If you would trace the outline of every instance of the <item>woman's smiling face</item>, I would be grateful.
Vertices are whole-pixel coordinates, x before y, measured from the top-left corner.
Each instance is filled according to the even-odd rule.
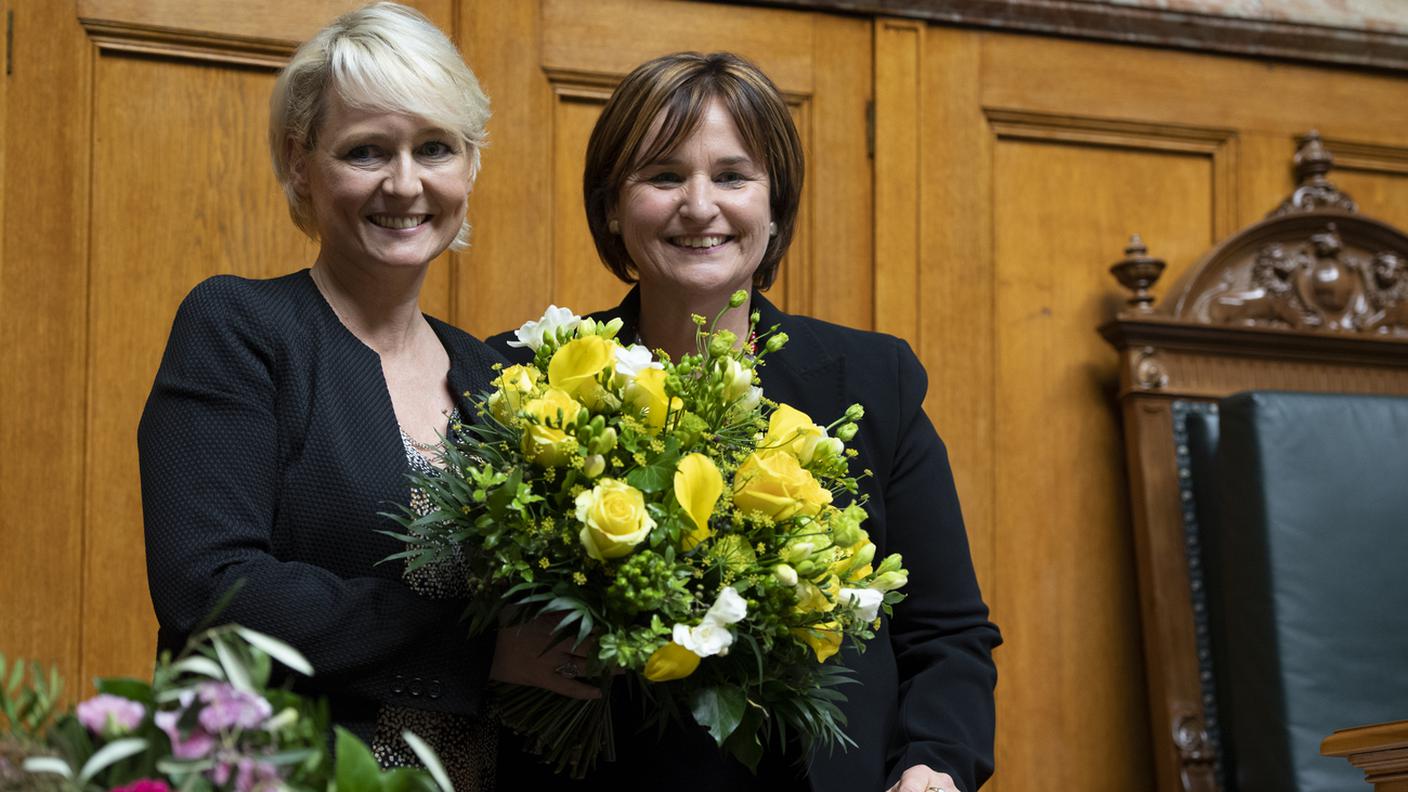
[[[734,121],[717,99],[709,103],[696,129],[657,161],[642,163],[624,182],[610,218],[619,223],[619,231],[644,289],[680,288],[694,296],[724,295],[749,287],[769,243],[771,218],[769,181],[765,166],[745,147]]]
[[[472,177],[469,153],[464,143],[456,136],[415,116],[351,107],[333,93],[329,100],[314,150],[304,155],[294,184],[310,198],[322,248],[320,259],[329,257],[358,266],[379,265],[405,267],[424,266],[454,242],[464,220]]]

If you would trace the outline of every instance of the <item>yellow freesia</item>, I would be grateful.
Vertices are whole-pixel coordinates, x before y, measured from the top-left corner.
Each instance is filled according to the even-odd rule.
[[[550,385],[561,390],[591,406],[600,399],[601,391],[597,378],[602,371],[612,365],[614,358],[611,342],[599,336],[591,335],[570,341],[557,350],[549,362],[548,379]]]
[[[524,410],[534,422],[524,427],[521,443],[522,451],[527,458],[544,467],[561,466],[576,449],[576,438],[562,428],[574,423],[583,407],[562,390],[549,388],[541,398],[531,400],[524,406]]]
[[[838,652],[842,641],[842,635],[838,622],[832,621],[806,628],[795,628],[791,631],[793,635],[808,645],[814,652],[819,663],[825,662],[829,658]]]
[[[683,457],[677,466],[674,478],[675,497],[694,523],[694,528],[683,539],[683,548],[689,551],[711,535],[708,520],[723,490],[722,476],[715,464],[703,454],[692,453]]]
[[[684,678],[693,673],[699,666],[701,659],[697,654],[674,642],[670,642],[657,649],[647,661],[644,672],[647,679],[653,682],[664,682]]]
[[[795,457],[804,465],[810,463],[819,444],[827,437],[824,429],[816,425],[808,415],[786,404],[779,404],[770,417],[768,430],[760,446],[760,453],[766,454],[785,452]]]
[[[488,404],[491,412],[500,423],[510,424],[524,403],[525,398],[531,395],[541,378],[541,374],[536,367],[529,365],[514,365],[503,370],[500,375],[490,382],[497,388],[489,397]]]
[[[684,401],[676,397],[667,402],[665,386],[667,375],[663,369],[647,369],[640,372],[626,388],[625,399],[635,415],[643,419],[647,426],[656,430],[663,428],[668,412],[682,410]]]

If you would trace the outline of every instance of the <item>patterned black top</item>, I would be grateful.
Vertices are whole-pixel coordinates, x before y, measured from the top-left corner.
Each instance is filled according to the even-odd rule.
[[[180,308],[138,432],[149,585],[160,627],[158,646],[175,651],[223,593],[243,583],[219,621],[241,623],[289,642],[307,656],[318,674],[293,682],[296,690],[329,697],[334,719],[369,741],[383,706],[393,706],[474,718],[480,714],[493,639],[468,640],[459,621],[464,601],[424,596],[403,580],[404,565],[376,563],[403,548],[377,531],[396,527],[380,514],[410,499],[407,456],[377,355],[343,326],[304,271],[263,282],[219,275],[194,288]],[[475,338],[428,317],[451,360],[450,387],[456,395],[486,389],[498,356]]]

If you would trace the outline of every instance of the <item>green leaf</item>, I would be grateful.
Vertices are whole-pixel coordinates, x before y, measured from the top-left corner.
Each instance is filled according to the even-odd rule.
[[[96,692],[117,696],[148,705],[154,701],[153,691],[151,685],[145,682],[128,678],[99,678],[96,682]]]
[[[380,792],[380,769],[369,749],[349,731],[339,725],[336,729],[336,744],[335,780],[337,792]]]
[[[100,749],[89,758],[80,771],[76,780],[80,787],[84,786],[105,768],[121,760],[146,750],[148,744],[147,740],[140,738],[127,738],[116,740]]]
[[[647,464],[630,471],[626,477],[627,483],[646,494],[664,491],[672,485],[676,467],[680,457],[679,440],[672,436],[667,441],[665,450]]]
[[[435,789],[434,785],[426,778],[425,774],[417,769],[404,767],[390,770],[383,775],[381,785],[382,792],[416,792]]]
[[[746,699],[742,690],[734,687],[717,686],[700,689],[693,694],[690,704],[692,713],[696,721],[707,729],[721,747],[738,727],[744,716],[746,705]]]
[[[24,760],[22,767],[26,773],[39,774],[54,774],[59,775],[66,779],[72,779],[73,775],[70,767],[62,759],[55,757],[31,757]]]
[[[227,678],[231,685],[240,690],[248,692],[254,692],[247,670],[240,661],[233,650],[217,635],[212,635],[211,641]]]
[[[434,780],[444,792],[454,792],[454,788],[436,752],[419,737],[410,731],[402,731],[402,737],[411,748]]]
[[[723,746],[724,750],[735,757],[751,771],[755,772],[764,752],[759,733],[764,717],[763,710],[756,706],[749,706],[744,716],[742,722]]]
[[[287,643],[260,632],[244,627],[236,627],[236,632],[251,645],[261,650],[283,665],[305,676],[312,676],[314,672],[311,663],[300,653]]]

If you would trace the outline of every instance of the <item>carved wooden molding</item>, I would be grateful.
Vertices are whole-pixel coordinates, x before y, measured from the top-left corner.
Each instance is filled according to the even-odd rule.
[[[739,4],[806,8],[863,14],[897,16],[947,24],[1249,56],[1408,71],[1408,35],[1393,32],[1352,29],[1311,24],[1191,13],[1086,0],[723,0]]]
[[[283,0],[243,0],[238,5],[220,0],[76,0],[76,18],[100,51],[125,53],[281,69],[300,43],[337,15],[363,4],[358,0],[300,0],[294,4]]]
[[[1134,314],[1153,314],[1201,324],[1282,329],[1305,332],[1374,335],[1408,339],[1408,237],[1393,227],[1359,214],[1351,197],[1334,187],[1327,177],[1334,161],[1317,133],[1308,134],[1295,157],[1299,185],[1268,218],[1237,233],[1214,248],[1173,286],[1159,308],[1150,308],[1147,292],[1154,280],[1133,275],[1138,257],[1128,258],[1111,269],[1133,293]]]
[[[277,69],[283,66],[298,46],[298,42],[243,37],[82,18],[80,22],[99,50],[215,62]]]

